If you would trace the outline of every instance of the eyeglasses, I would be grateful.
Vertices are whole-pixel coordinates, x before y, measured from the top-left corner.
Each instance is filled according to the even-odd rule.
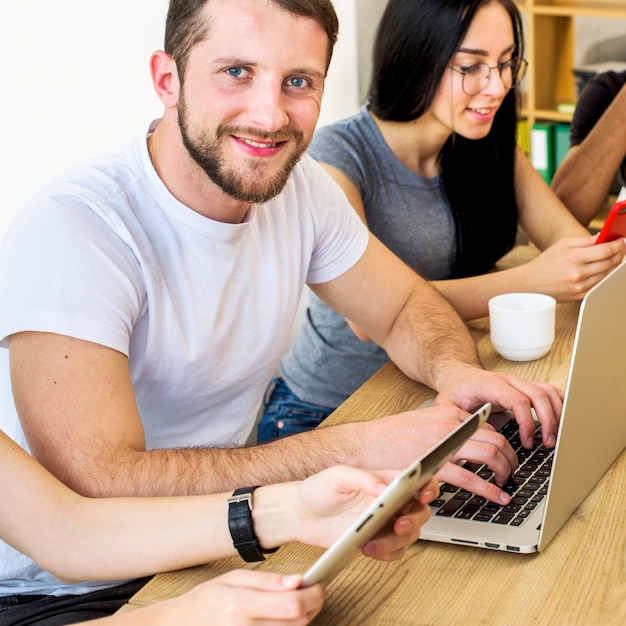
[[[481,62],[467,66],[454,67],[450,65],[450,69],[462,75],[462,88],[465,94],[471,96],[476,95],[486,87],[491,77],[491,71],[497,69],[503,85],[506,89],[512,89],[519,85],[525,74],[528,64],[525,58],[517,57],[513,57],[507,61],[499,63],[491,68],[487,63]]]

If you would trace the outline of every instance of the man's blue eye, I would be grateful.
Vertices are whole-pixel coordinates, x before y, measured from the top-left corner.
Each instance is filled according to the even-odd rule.
[[[238,67],[232,67],[234,68],[229,68],[227,71],[228,74],[234,77],[240,77],[242,73],[242,69]]]
[[[294,87],[299,88],[305,86],[306,82],[304,78],[300,77],[292,77],[289,82],[292,87]]]

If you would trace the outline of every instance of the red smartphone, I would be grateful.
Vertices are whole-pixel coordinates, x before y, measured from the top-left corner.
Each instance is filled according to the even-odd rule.
[[[626,238],[626,199],[615,203],[611,209],[597,238],[596,244],[614,240],[622,237]]]

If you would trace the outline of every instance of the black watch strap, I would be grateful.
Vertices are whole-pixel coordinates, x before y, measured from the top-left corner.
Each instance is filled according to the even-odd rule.
[[[252,515],[252,493],[259,486],[237,488],[228,500],[228,525],[233,544],[243,559],[247,562],[265,561],[264,554],[272,553],[278,550],[278,547],[266,551],[262,548],[254,530]]]

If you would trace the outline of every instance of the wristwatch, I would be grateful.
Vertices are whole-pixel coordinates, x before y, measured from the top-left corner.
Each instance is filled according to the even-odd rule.
[[[278,547],[267,550],[262,548],[254,530],[252,515],[252,493],[258,486],[248,487],[236,489],[228,500],[228,525],[233,544],[243,559],[247,562],[265,561],[264,554],[276,552]]]

